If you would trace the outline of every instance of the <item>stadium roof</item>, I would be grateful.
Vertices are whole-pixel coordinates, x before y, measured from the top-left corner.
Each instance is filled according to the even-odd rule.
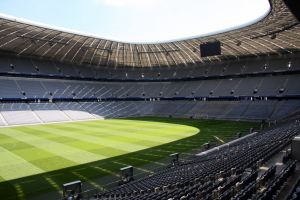
[[[4,16],[0,17],[0,51],[11,53],[23,56],[30,56],[44,58],[64,62],[78,64],[98,66],[107,66],[116,68],[125,66],[134,67],[143,67],[184,66],[195,65],[218,62],[226,60],[238,59],[244,57],[258,57],[269,55],[273,55],[294,54],[299,52],[300,44],[300,27],[299,23],[282,0],[270,0],[271,7],[271,11],[265,18],[254,24],[246,27],[226,32],[213,35],[169,42],[150,44],[141,44],[127,43],[103,39],[90,35],[82,35],[66,30],[61,30],[15,19]],[[204,58],[200,57],[200,52],[199,45],[206,42],[214,41],[217,40],[221,42],[222,54],[218,56],[206,57]]]

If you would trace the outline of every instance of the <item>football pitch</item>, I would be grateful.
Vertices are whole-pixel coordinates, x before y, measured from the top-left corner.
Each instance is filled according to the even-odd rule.
[[[229,121],[158,118],[145,118],[114,119],[38,125],[34,125],[0,128],[0,196],[6,199],[30,199],[37,195],[53,191],[52,199],[60,198],[61,184],[76,180],[80,180],[87,183],[91,187],[104,188],[109,181],[109,177],[115,177],[116,181],[119,175],[118,170],[122,167],[129,165],[134,166],[137,173],[147,172],[151,174],[151,170],[143,167],[148,164],[157,165],[156,167],[163,167],[167,164],[159,161],[174,152],[187,153],[195,149],[200,149],[202,144],[214,140],[214,135],[226,141],[235,136],[237,132],[247,132],[251,127],[255,127],[256,123]]]

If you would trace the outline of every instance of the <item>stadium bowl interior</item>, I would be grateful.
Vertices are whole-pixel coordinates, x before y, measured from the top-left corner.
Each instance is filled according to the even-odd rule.
[[[299,141],[300,123],[300,39],[299,4],[288,0],[269,0],[271,7],[269,14],[258,22],[242,28],[207,36],[156,44],[138,44],[113,41],[36,25],[17,19],[1,16],[0,21],[0,199],[67,199],[113,200],[122,199],[151,200],[216,199],[222,200],[237,199],[300,199]]]

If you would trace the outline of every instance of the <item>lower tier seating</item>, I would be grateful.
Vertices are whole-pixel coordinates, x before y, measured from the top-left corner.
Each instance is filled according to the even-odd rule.
[[[46,103],[0,103],[0,126],[26,124],[57,122],[80,120],[85,120],[122,117],[139,116],[151,116],[174,117],[196,118],[225,119],[240,120],[238,119],[251,120],[275,120],[300,111],[300,100],[284,100],[280,101],[274,100],[266,101],[261,101],[121,101],[99,102],[68,102]]]
[[[100,193],[95,195],[95,199],[110,200],[128,199],[126,200],[161,199],[171,200],[202,199],[211,200],[216,199],[221,200],[232,199],[236,200],[247,199],[275,199],[284,182],[293,174],[296,166],[296,161],[288,160],[284,163],[276,170],[276,166],[272,166],[264,173],[259,173],[259,166],[267,161],[290,143],[292,138],[300,133],[300,123],[296,121],[291,123],[280,125],[275,128],[243,138],[240,140],[219,150],[193,157],[188,161],[183,161],[178,164],[161,170],[153,174],[141,179],[133,181],[105,192]],[[297,193],[297,187],[294,192]],[[297,195],[293,195],[295,199]]]

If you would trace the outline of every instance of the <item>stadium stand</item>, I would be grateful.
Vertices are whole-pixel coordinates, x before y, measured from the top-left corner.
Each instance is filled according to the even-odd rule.
[[[300,195],[300,180],[299,180],[292,191],[288,199],[289,200],[294,200],[299,199]]]
[[[230,77],[225,78],[221,76],[207,76],[206,79],[197,80],[157,81],[153,82],[149,80],[137,83],[133,81],[123,82],[119,80],[110,81],[106,80],[101,81],[80,79],[73,80],[65,79],[58,79],[54,77],[26,77],[18,75],[0,77],[1,86],[1,103],[8,103],[13,100],[15,101],[19,99],[31,104],[31,108],[25,106],[18,108],[30,112],[43,107],[42,110],[46,110],[46,105],[52,112],[56,107],[56,111],[69,112],[80,112],[82,116],[78,116],[68,117],[69,120],[86,119],[93,119],[95,113],[91,113],[81,108],[77,102],[88,104],[92,102],[104,101],[103,105],[108,104],[108,101],[114,101],[114,104],[125,105],[124,100],[129,101],[139,100],[134,104],[137,116],[143,115],[143,112],[139,112],[146,103],[152,108],[152,113],[148,111],[147,114],[152,116],[159,115],[168,116],[172,115],[180,117],[242,119],[248,119],[256,120],[281,118],[287,116],[292,111],[297,112],[299,109],[299,101],[297,97],[300,93],[300,89],[298,85],[300,77],[297,73],[287,74],[269,74],[266,76],[256,71],[255,75],[245,77],[241,75],[233,77],[234,74],[228,75]],[[113,116],[126,116],[123,108],[115,111]],[[62,105],[66,104],[67,106],[50,105],[56,102]],[[98,117],[102,118],[110,115],[101,116],[98,111]],[[67,120],[63,117],[55,121]],[[59,103],[62,100],[68,101],[68,103]],[[41,106],[35,105],[40,103],[46,103]],[[69,67],[61,65],[61,69]],[[223,64],[215,67],[223,68]],[[16,58],[19,62],[22,58]],[[35,115],[29,115],[36,119]],[[67,109],[71,111],[63,111]]]
[[[206,153],[201,153],[194,157],[189,161],[167,168],[147,177],[140,179],[103,193],[95,195],[95,198],[100,199],[172,199],[255,199],[272,199],[276,193],[287,179],[292,174],[296,167],[296,161],[290,160],[286,161],[283,165],[278,167],[272,166],[266,171],[262,172],[260,167],[266,162],[275,154],[290,142],[293,137],[299,133],[299,121],[281,125],[275,128],[243,138],[232,144],[217,148],[213,151]]]
[[[180,93],[169,93],[170,89],[170,84],[160,92],[167,95],[157,96],[143,96],[143,94],[148,94],[146,87],[150,88],[155,86],[144,85],[140,86],[136,86],[129,84],[123,84],[122,91],[116,89],[108,83],[104,86],[98,83],[93,85],[95,87],[88,87],[89,84],[74,82],[70,83],[66,81],[60,83],[46,80],[41,81],[35,80],[1,80],[3,90],[3,97],[9,96],[9,98],[2,98],[2,102],[3,106],[9,102],[6,101],[14,100],[18,98],[31,104],[31,109],[27,106],[22,106],[17,110],[38,110],[42,107],[37,105],[43,103],[42,110],[45,110],[47,105],[49,110],[53,110],[55,107],[57,111],[61,110],[81,110],[83,115],[91,116],[85,109],[81,109],[79,105],[76,101],[80,101],[80,103],[91,104],[95,102],[103,101],[103,105],[109,104],[110,99],[116,104],[121,105],[129,101],[133,102],[135,98],[139,100],[134,105],[137,110],[143,110],[139,108],[148,104],[153,112],[148,112],[148,115],[175,115],[179,117],[189,116],[198,117],[204,116],[212,118],[261,119],[272,119],[285,117],[292,112],[299,112],[299,100],[295,99],[283,99],[280,101],[272,98],[278,94],[278,89],[268,89],[263,87],[259,88],[274,94],[272,95],[252,97],[247,96],[243,98],[253,98],[253,100],[244,100],[236,97],[240,90],[233,95],[224,96],[223,100],[214,99],[208,100],[194,100],[207,97],[203,96],[195,96],[189,95],[181,97],[180,101],[171,102],[165,99],[178,97]],[[286,92],[290,95],[299,95],[298,91],[292,93],[293,85],[290,89],[288,86]],[[202,94],[206,87],[201,90],[201,87],[195,92]],[[65,103],[59,103],[60,100],[70,101]],[[51,99],[53,103],[43,104]],[[220,97],[219,93],[215,93],[214,97]],[[183,91],[193,90],[189,88],[184,88]],[[136,94],[135,91],[145,91],[142,93]],[[126,116],[119,112],[118,116]],[[219,91],[224,91],[222,86]],[[295,91],[300,88],[294,87]],[[56,106],[65,104],[67,106]],[[5,87],[6,82],[10,83]],[[137,95],[131,97],[129,95]],[[2,112],[8,110],[0,110]],[[149,90],[150,93],[154,90]],[[126,102],[121,101],[126,99]],[[140,111],[139,115],[143,114]],[[58,105],[51,105],[56,103]]]
[[[214,35],[166,43],[152,44],[133,44],[107,40],[55,30],[48,27],[41,27],[5,17],[0,17],[0,126],[31,124],[139,116],[150,116],[209,119],[279,122],[300,112],[300,27],[299,23],[282,0],[270,0],[271,10],[265,18],[249,26]],[[94,199],[112,200],[121,199],[165,199],[169,200],[200,199],[276,199],[280,192],[282,186],[296,169],[299,163],[289,158],[279,166],[272,165],[265,171],[260,167],[269,162],[271,158],[287,147],[294,136],[299,134],[300,128],[299,120],[292,119],[263,131],[241,138],[235,142],[191,157],[187,161],[159,170],[154,174],[94,195]],[[208,42],[213,39],[221,41],[222,55],[200,58],[199,42]],[[299,199],[299,182],[290,195],[289,199]],[[99,43],[96,48],[93,43]]]

